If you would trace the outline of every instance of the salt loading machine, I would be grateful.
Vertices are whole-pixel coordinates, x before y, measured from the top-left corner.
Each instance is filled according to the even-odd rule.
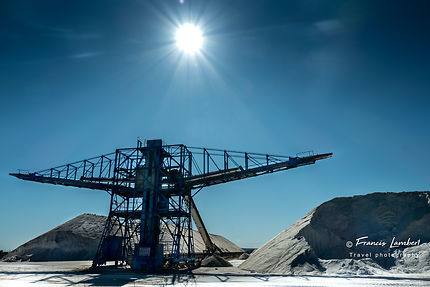
[[[11,173],[10,175],[25,180],[108,191],[111,197],[109,214],[93,263],[94,268],[114,260],[116,264],[129,264],[134,269],[150,272],[158,271],[164,267],[172,268],[184,262],[191,266],[196,261],[191,220],[192,217],[209,253],[219,251],[217,247],[211,240],[192,197],[203,188],[209,186],[313,164],[318,160],[331,157],[332,153],[314,155],[313,153],[298,154],[294,157],[191,147],[183,145],[163,145],[162,140],[147,140],[144,146],[139,140],[136,147],[119,149],[112,153],[32,173],[28,172]]]

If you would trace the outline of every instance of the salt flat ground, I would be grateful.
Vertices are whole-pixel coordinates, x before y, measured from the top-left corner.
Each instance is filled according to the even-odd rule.
[[[124,271],[117,271],[97,273],[90,273],[86,271],[91,265],[91,261],[63,261],[61,262],[16,262],[10,263],[0,262],[0,286],[119,286],[228,286],[345,286],[430,286],[430,276],[398,275],[388,276],[344,277],[329,276],[325,277],[319,276],[279,276],[253,273],[241,270],[236,267],[213,268],[203,267],[195,270],[190,274],[163,274],[149,275]],[[233,259],[232,263],[237,266],[241,261]]]

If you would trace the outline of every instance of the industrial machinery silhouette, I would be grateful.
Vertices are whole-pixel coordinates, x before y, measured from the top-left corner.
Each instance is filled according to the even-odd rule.
[[[164,267],[175,267],[181,263],[193,264],[195,260],[191,217],[192,217],[209,253],[215,253],[218,249],[211,240],[192,197],[203,188],[209,186],[313,164],[318,160],[331,157],[332,153],[314,155],[314,153],[298,154],[294,157],[191,147],[183,145],[163,145],[162,140],[147,140],[144,146],[139,139],[136,147],[119,149],[112,153],[32,173],[28,172],[11,173],[10,175],[25,180],[108,191],[111,197],[109,214],[93,263],[94,267],[102,265],[109,261],[115,261],[115,265],[120,264],[130,264],[132,268],[151,272],[159,270]]]

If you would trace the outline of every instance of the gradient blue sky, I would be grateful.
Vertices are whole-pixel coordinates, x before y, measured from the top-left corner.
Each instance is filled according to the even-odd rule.
[[[0,211],[0,249],[10,250],[30,239],[82,213],[108,214],[109,196],[104,192],[21,181],[7,174],[21,168],[35,171],[113,151],[117,147],[134,146],[138,136],[144,139],[161,138],[167,143],[289,155],[308,150],[334,153],[334,157],[311,166],[208,188],[198,194],[196,202],[210,232],[223,235],[243,247],[258,247],[321,203],[334,197],[362,194],[381,191],[429,190],[430,135],[429,130],[430,82],[430,22],[428,1],[186,1],[183,5],[176,1],[10,1],[0,1],[0,123],[2,138],[0,142],[0,189],[2,200]],[[174,47],[174,28],[182,22],[200,23],[205,37],[203,55],[193,58],[184,57]]]

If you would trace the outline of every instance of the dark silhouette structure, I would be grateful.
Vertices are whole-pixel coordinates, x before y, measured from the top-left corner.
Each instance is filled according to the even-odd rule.
[[[149,140],[144,144],[139,140],[136,147],[119,149],[112,153],[32,173],[26,172],[11,173],[11,175],[24,180],[102,190],[106,190],[111,196],[110,211],[96,255],[92,266],[104,265],[108,261],[115,261],[115,264],[130,264],[132,268],[152,272],[167,266],[173,267],[182,262],[192,265],[195,259],[192,231],[192,217],[201,235],[210,254],[219,250],[211,241],[192,197],[204,187],[285,170],[315,163],[315,161],[331,157],[332,153],[314,155],[310,152],[297,155],[293,157],[202,148],[190,147],[183,145],[163,145],[162,140]],[[166,232],[171,236],[164,236]]]

